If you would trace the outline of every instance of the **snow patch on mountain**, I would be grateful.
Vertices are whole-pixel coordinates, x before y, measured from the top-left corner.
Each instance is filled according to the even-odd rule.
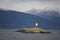
[[[58,9],[31,9],[25,12],[27,13],[39,16],[60,16],[60,10]]]

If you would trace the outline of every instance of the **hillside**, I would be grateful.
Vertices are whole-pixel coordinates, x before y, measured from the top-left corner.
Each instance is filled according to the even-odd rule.
[[[59,18],[57,19],[50,20],[50,19],[49,20],[45,18],[42,17],[37,17],[36,15],[28,14],[23,12],[13,11],[13,10],[0,10],[0,28],[24,28],[24,27],[34,27],[35,25],[34,24],[36,22],[36,16],[39,22],[39,25],[41,28],[44,28],[44,29],[60,29],[60,21],[59,21],[60,20]],[[59,21],[58,23],[56,23],[57,21]],[[56,21],[56,22],[55,21]]]
[[[30,14],[27,14],[22,12],[17,12],[17,11],[9,10],[9,11],[6,11],[6,10],[0,10],[0,28],[23,28],[23,27],[33,27],[36,20],[36,16]],[[42,20],[43,18],[40,18]],[[39,18],[39,17],[38,17]]]

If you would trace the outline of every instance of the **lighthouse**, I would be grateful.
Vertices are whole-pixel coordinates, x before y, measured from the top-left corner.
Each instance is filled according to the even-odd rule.
[[[51,33],[49,32],[48,31],[41,28],[40,28],[38,20],[35,22],[35,26],[31,28],[21,28],[23,29],[16,31],[18,32],[29,33]]]
[[[37,20],[35,23],[35,27],[38,27],[39,25]]]

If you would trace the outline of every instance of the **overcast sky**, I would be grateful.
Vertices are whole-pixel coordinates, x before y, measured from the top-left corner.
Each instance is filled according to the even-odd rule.
[[[40,9],[52,8],[56,8],[60,9],[60,0],[0,0],[0,8],[10,9],[20,11],[25,11],[33,8]]]

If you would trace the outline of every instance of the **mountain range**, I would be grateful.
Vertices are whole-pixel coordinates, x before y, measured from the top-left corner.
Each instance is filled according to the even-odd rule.
[[[39,16],[43,16],[41,17],[46,16],[60,16],[60,10],[54,9],[56,10],[52,9],[43,9],[45,10],[41,9],[33,9],[35,8],[31,9],[25,12],[27,13]]]
[[[46,10],[38,9],[40,10],[36,9],[32,9],[25,12],[27,13],[41,17],[49,21],[48,24],[48,26],[52,26],[56,27],[59,26],[60,28],[59,24],[60,26],[60,10],[55,10],[57,9],[53,10],[55,9],[44,9]]]
[[[36,20],[36,18],[37,16],[29,14],[22,12],[15,11],[11,10],[0,10],[0,28],[18,28],[29,27],[33,27]],[[39,16],[38,18],[40,18]],[[41,17],[41,19],[42,19],[42,18]]]
[[[39,25],[41,28],[44,28],[44,29],[60,29],[60,13],[57,11],[56,10],[48,10],[48,11],[45,10],[45,11],[42,11],[43,10],[39,11],[38,13],[37,10],[34,9],[33,11],[31,12],[31,9],[29,13],[26,12],[18,12],[18,11],[14,11],[14,10],[4,10],[2,9],[0,10],[0,28],[24,28],[24,27],[34,27],[35,26],[35,23],[37,19],[39,21]],[[37,14],[35,14],[33,15],[32,12]],[[31,14],[29,14],[31,12]]]

